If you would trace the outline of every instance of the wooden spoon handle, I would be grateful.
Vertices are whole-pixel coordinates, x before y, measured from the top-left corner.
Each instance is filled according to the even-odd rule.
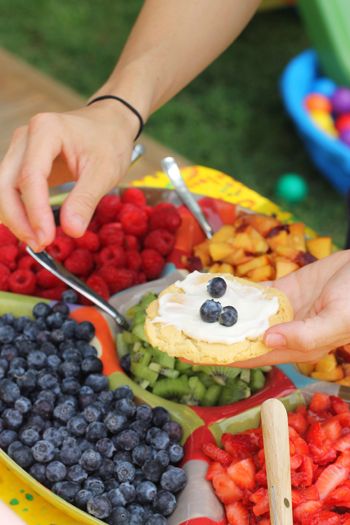
[[[270,509],[270,519],[272,525],[293,525],[291,490],[290,460],[288,422],[287,413],[283,404],[278,399],[269,399],[263,403],[261,410],[261,416],[267,477]]]

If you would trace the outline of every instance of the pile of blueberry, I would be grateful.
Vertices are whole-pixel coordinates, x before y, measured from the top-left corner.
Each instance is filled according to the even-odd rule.
[[[222,307],[221,303],[212,299],[208,299],[201,305],[200,314],[202,320],[208,323],[218,322],[222,325],[228,327],[232,326],[237,323],[238,317],[238,311],[232,306],[228,306]],[[215,277],[208,282],[207,286],[207,290],[210,296],[214,298],[220,298],[226,293],[227,287],[226,281],[220,277]]]
[[[186,485],[186,475],[183,469],[176,467],[183,457],[183,448],[179,443],[183,434],[180,425],[170,419],[169,413],[161,407],[152,408],[144,404],[138,406],[134,403],[132,390],[126,385],[109,392],[107,379],[102,373],[102,363],[95,348],[90,344],[95,332],[92,323],[86,321],[79,323],[69,317],[69,309],[65,301],[73,301],[67,292],[63,301],[52,306],[39,302],[33,309],[33,319],[6,314],[0,317],[0,447],[17,463],[41,483],[67,501],[111,525],[164,525],[176,506],[176,496]]]

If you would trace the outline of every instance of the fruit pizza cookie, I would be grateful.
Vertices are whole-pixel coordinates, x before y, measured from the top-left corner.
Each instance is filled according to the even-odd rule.
[[[263,341],[263,335],[270,326],[293,319],[293,310],[286,296],[280,291],[274,288],[244,280],[228,274],[217,275],[193,272],[182,281],[178,281],[163,291],[158,298],[149,305],[145,325],[145,331],[150,343],[167,354],[199,364],[225,365],[259,356],[270,351]]]

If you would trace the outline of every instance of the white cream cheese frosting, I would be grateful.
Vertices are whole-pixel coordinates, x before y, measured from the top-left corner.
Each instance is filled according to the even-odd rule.
[[[269,318],[278,312],[279,304],[277,297],[266,297],[261,290],[253,286],[242,284],[236,280],[226,279],[227,289],[225,294],[221,298],[213,300],[221,302],[222,307],[234,306],[238,313],[237,323],[230,327],[223,326],[217,322],[213,323],[204,322],[200,316],[200,307],[208,299],[212,299],[207,290],[207,283],[214,275],[201,273],[196,271],[188,275],[184,280],[175,282],[175,286],[183,292],[176,293],[167,293],[159,296],[158,316],[151,322],[172,325],[190,337],[211,343],[235,344],[249,338],[253,339],[262,335],[269,326]]]

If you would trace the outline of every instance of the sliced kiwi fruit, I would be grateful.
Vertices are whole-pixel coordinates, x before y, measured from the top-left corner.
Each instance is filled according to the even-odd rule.
[[[251,393],[250,389],[246,383],[240,380],[232,381],[222,388],[219,399],[219,405],[227,405],[249,397]]]
[[[150,383],[148,384],[153,386],[156,382],[159,376],[159,374],[155,371],[150,369],[147,365],[140,363],[131,362],[131,371],[136,381],[140,383],[145,380],[149,382]]]
[[[161,367],[174,369],[175,365],[175,358],[171,356],[170,356],[164,352],[162,352],[156,348],[152,348],[152,351],[155,361],[161,365]]]
[[[240,379],[246,383],[249,384],[251,376],[251,372],[250,369],[242,369],[241,373],[240,374]]]
[[[260,390],[264,387],[266,379],[264,374],[261,369],[252,369],[251,372],[251,376],[250,387],[253,393],[259,390]]]
[[[153,394],[157,395],[164,398],[178,401],[182,400],[185,396],[190,394],[190,389],[187,378],[183,375],[181,378],[171,379],[167,378],[163,379],[159,379],[155,384],[153,388]]]
[[[225,386],[230,379],[235,379],[241,372],[240,368],[227,367],[221,366],[203,366],[199,367],[196,367],[198,371],[200,371],[208,375],[215,383],[220,385]]]
[[[219,385],[215,384],[213,384],[207,388],[203,399],[201,404],[204,406],[216,406],[220,397],[221,393],[223,387]]]

